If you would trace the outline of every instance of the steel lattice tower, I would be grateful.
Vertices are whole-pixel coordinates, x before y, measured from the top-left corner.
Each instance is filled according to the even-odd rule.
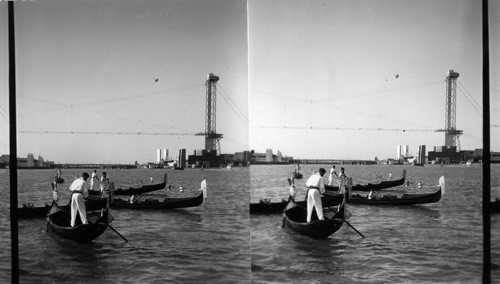
[[[220,146],[219,141],[222,137],[222,134],[217,134],[216,129],[216,96],[217,82],[220,78],[212,73],[207,74],[206,87],[206,110],[205,133],[205,151],[218,150],[218,153],[220,153]]]
[[[457,146],[457,148],[460,152],[460,147],[459,136],[464,132],[461,130],[456,130],[456,91],[457,89],[456,84],[459,73],[453,71],[453,70],[449,70],[446,79],[446,101],[445,124],[445,146]]]

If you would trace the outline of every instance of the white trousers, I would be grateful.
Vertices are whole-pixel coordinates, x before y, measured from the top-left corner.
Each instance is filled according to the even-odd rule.
[[[321,198],[321,196],[318,189],[312,188],[308,190],[307,205],[307,223],[311,222],[312,212],[313,212],[313,208],[316,208],[316,212],[318,216],[319,220],[324,220],[322,203]]]
[[[88,224],[86,216],[86,210],[84,201],[83,196],[81,193],[74,193],[76,194],[72,194],[71,203],[71,227],[74,227],[75,225],[77,213],[79,213],[83,224]]]

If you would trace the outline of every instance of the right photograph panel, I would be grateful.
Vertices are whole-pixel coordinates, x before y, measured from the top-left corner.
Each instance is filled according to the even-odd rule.
[[[483,138],[491,140],[491,202],[500,197],[500,157],[498,100],[500,87],[497,80],[491,80],[490,136],[483,137],[482,26],[481,1],[266,1],[248,1],[250,150],[252,154],[250,203],[252,282],[257,283],[307,283],[480,282],[483,275],[482,179],[483,155]],[[500,279],[500,270],[493,264],[500,259],[500,237],[500,216],[493,214],[491,220],[492,242],[492,279]],[[499,46],[498,21],[499,1],[490,1],[490,46]],[[491,48],[491,78],[498,78],[499,55]]]

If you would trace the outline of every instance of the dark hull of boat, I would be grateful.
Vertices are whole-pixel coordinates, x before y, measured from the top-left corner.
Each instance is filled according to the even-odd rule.
[[[439,202],[442,196],[441,189],[440,189],[434,193],[424,194],[405,194],[400,197],[393,196],[389,197],[377,197],[370,199],[366,197],[362,197],[358,195],[353,195],[349,197],[347,202],[350,204],[380,205],[410,205],[423,204],[434,203]]]
[[[70,224],[71,217],[69,212],[65,210],[57,209],[55,213],[49,214],[47,217],[48,220],[47,225],[47,232],[54,234],[62,238],[71,240],[82,243],[89,242],[94,240],[105,232],[108,226],[108,209],[105,209],[103,216],[102,216],[93,223],[85,224],[78,224],[74,227],[71,227]],[[58,205],[53,204],[54,207]]]
[[[181,198],[167,198],[162,202],[157,200],[153,201],[145,201],[138,203],[129,203],[128,201],[120,199],[114,199],[111,203],[111,208],[136,209],[176,209],[181,208],[196,207],[202,205],[204,201],[204,193],[202,192],[197,196],[193,197]]]
[[[45,218],[51,207],[50,205],[46,204],[44,205],[46,206],[36,206],[38,207],[25,206],[18,208],[17,207],[17,212],[18,218],[23,219],[41,218]]]
[[[491,205],[490,210],[491,208],[491,213],[500,213],[500,200],[496,200],[496,201],[490,203]]]
[[[45,218],[52,207],[46,203],[45,206],[39,206],[33,207],[29,206],[25,206],[18,208],[17,212],[18,214],[18,218],[22,219]],[[106,198],[100,198],[96,200],[87,199],[85,202],[86,210],[90,211],[99,210],[105,208],[107,200]],[[59,206],[62,210],[69,211],[71,206],[67,205]]]
[[[263,214],[272,213],[282,213],[286,207],[288,203],[287,201],[283,200],[280,202],[266,202],[261,200],[260,202],[256,203],[250,203],[250,213],[252,214],[265,213]],[[342,203],[343,195],[329,195],[325,194],[322,198],[323,207],[337,206]],[[307,205],[305,200],[301,201],[295,201],[298,205],[306,207]]]
[[[372,184],[371,183],[367,184],[363,184],[353,185],[352,187],[352,191],[365,191],[363,192],[375,191],[388,188],[399,186],[404,184],[406,176],[406,168],[403,172],[403,174],[402,178],[397,180],[381,181],[380,183]],[[325,188],[327,190],[337,191],[340,189],[336,186],[330,186],[326,185]]]
[[[158,190],[164,189],[166,185],[167,177],[167,173],[166,175],[165,173],[163,182],[159,184],[147,185],[143,185],[142,187],[138,188],[132,188],[132,187],[125,189],[119,188],[114,190],[114,195],[123,195],[130,196],[136,194],[141,194]]]
[[[315,215],[310,223],[306,223],[307,211],[306,207],[300,206],[295,206],[290,209],[289,207],[284,211],[283,216],[284,214],[283,226],[288,228],[297,233],[311,237],[320,239],[329,237],[336,232],[341,228],[344,222],[343,220],[344,208],[345,205],[342,205],[341,210],[330,219],[321,220],[317,220],[317,215],[316,217]],[[314,220],[315,216],[316,220]]]

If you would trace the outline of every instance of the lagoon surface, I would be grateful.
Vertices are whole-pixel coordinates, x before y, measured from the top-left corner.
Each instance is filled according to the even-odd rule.
[[[172,185],[172,191],[162,190],[146,197],[191,196],[197,195],[201,180],[206,179],[208,186],[208,198],[202,206],[175,210],[155,210],[141,211],[112,209],[115,220],[110,224],[130,241],[126,242],[109,229],[92,243],[82,244],[56,238],[45,233],[46,223],[44,219],[19,220],[20,283],[69,283],[94,282],[103,283],[305,283],[481,283],[483,242],[482,220],[482,169],[480,165],[466,166],[426,166],[422,167],[379,165],[368,166],[346,165],[346,175],[353,177],[354,183],[375,182],[379,179],[399,178],[405,168],[410,185],[385,190],[382,194],[397,194],[436,191],[440,175],[446,178],[446,192],[439,203],[403,207],[385,206],[349,205],[349,222],[366,236],[363,238],[346,225],[328,239],[316,240],[302,236],[281,228],[282,218],[280,214],[249,214],[248,203],[264,198],[278,201],[288,196],[288,178],[294,166],[269,165],[253,165],[249,168],[190,170],[181,171],[136,169],[128,170],[105,170],[117,187],[137,186],[141,183],[160,182],[165,171],[169,176],[167,183]],[[39,206],[50,202],[52,197],[49,183],[54,175],[54,170],[19,170],[19,206],[29,202]],[[4,170],[0,172],[0,264],[0,283],[10,282],[10,268],[9,172]],[[492,283],[500,283],[500,214],[491,217],[492,253]],[[63,176],[68,181],[60,187],[61,203],[67,202],[72,174],[81,174],[82,170],[63,170]],[[492,187],[500,185],[500,165],[492,165]],[[312,170],[329,165],[302,165],[302,171],[307,179]],[[295,181],[298,188],[305,189],[304,180]],[[299,190],[297,200],[302,199],[306,190]],[[500,196],[500,192],[492,190],[492,199]],[[177,190],[181,185],[186,189],[182,194]],[[417,182],[423,183],[423,189],[417,189]]]
[[[380,174],[385,181],[391,172],[393,178],[400,178],[405,168],[410,185],[384,190],[383,194],[400,195],[404,193],[435,192],[440,175],[446,179],[446,192],[439,203],[398,207],[392,206],[349,205],[350,217],[348,222],[363,234],[363,238],[345,224],[338,232],[324,240],[316,240],[282,229],[282,216],[278,214],[251,214],[252,279],[254,283],[357,283],[361,282],[376,283],[481,283],[483,266],[482,195],[482,165],[466,166],[427,166],[421,167],[386,165],[345,165],[347,175],[353,178],[354,183],[377,182]],[[251,201],[258,202],[262,197],[278,201],[288,197],[288,184],[286,179],[294,169],[290,167],[263,166],[251,168]],[[500,283],[500,216],[493,215],[491,221],[492,247],[492,283]],[[330,165],[302,165],[302,171],[306,179],[313,170],[324,167],[328,170]],[[492,186],[500,185],[500,165],[492,165]],[[305,195],[305,179],[296,181],[298,192],[297,200],[302,200]],[[423,183],[422,189],[417,189],[417,182]],[[500,196],[500,192],[493,192],[491,197]],[[336,166],[337,172],[341,166]]]
[[[105,170],[116,187],[139,185],[140,181],[150,184],[150,177],[154,177],[154,183],[161,183],[164,172],[168,173],[168,183],[174,188],[170,191],[162,190],[155,195],[143,194],[148,197],[158,196],[162,199],[168,196],[194,196],[199,193],[200,181],[207,179],[208,197],[200,207],[171,210],[139,210],[113,209],[111,212],[115,219],[111,225],[126,238],[126,242],[110,229],[90,244],[81,244],[53,237],[45,233],[46,223],[45,219],[19,220],[19,245],[20,283],[92,283],[96,282],[119,283],[239,283],[250,282],[250,232],[248,208],[249,186],[249,168],[235,168],[230,171],[226,169],[190,170],[180,171],[155,169]],[[29,202],[39,205],[51,203],[52,195],[49,183],[54,175],[55,170],[19,170],[19,205]],[[9,172],[4,170],[0,175],[0,211],[0,283],[10,283],[11,273],[9,202]],[[81,175],[82,170],[62,170],[66,183],[59,187],[62,203],[69,201],[69,187],[73,173]],[[181,185],[186,190],[181,194],[178,189]],[[103,170],[98,170],[99,177]]]

